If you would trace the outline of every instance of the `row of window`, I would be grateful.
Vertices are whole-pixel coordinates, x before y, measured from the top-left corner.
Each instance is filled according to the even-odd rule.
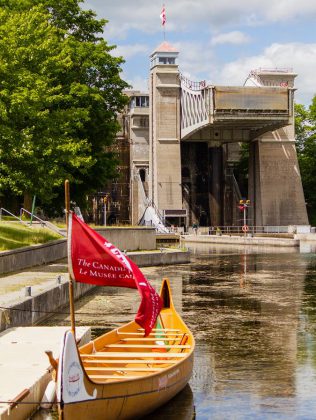
[[[149,126],[149,117],[145,116],[143,117],[134,117],[133,120],[133,127],[139,127],[148,128]]]
[[[149,107],[149,96],[137,96],[131,98],[130,106],[131,108],[138,107]]]

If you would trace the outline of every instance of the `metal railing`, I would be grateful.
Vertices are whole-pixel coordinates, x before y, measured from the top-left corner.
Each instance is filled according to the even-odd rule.
[[[43,228],[44,226],[53,231],[63,236],[66,236],[66,233],[62,231],[57,227],[55,225],[48,221],[45,221],[24,208],[21,208],[20,211],[20,220],[22,220],[22,215],[25,213],[31,216],[31,221],[27,224],[31,224],[33,219],[37,220],[41,225]]]
[[[20,218],[4,208],[1,207],[0,210],[0,221],[2,221],[2,217],[3,213],[4,213],[8,214],[11,218],[12,217],[21,223],[28,226],[28,223],[24,221]]]
[[[40,223],[42,227],[45,227],[61,235],[62,236],[66,236],[66,233],[61,230],[49,221],[45,221],[40,218],[27,210],[23,208],[20,209],[20,213],[18,217],[12,213],[11,212],[4,208],[0,208],[0,221],[4,220],[3,219],[3,213],[4,213],[26,226],[31,227],[33,219],[37,221],[37,223]],[[31,221],[26,221],[22,219],[22,217],[24,213],[25,213],[31,217]]]
[[[204,89],[206,86],[206,82],[205,80],[201,81],[192,81],[186,77],[182,74],[180,74],[179,77],[182,85],[186,86],[189,89],[196,91]]]
[[[198,228],[198,233],[204,235],[202,234],[211,235],[242,235],[249,234],[256,235],[263,234],[261,235],[270,234],[291,234],[295,233],[291,231],[289,226],[255,226],[247,225],[246,228],[241,225],[236,226],[226,226],[204,227],[202,226]],[[189,232],[194,230],[190,227]]]

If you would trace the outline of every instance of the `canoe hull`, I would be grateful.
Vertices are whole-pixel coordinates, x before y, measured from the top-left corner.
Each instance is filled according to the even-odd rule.
[[[193,352],[189,356],[165,370],[146,377],[142,376],[138,379],[121,380],[116,382],[100,383],[92,382],[88,377],[82,365],[72,332],[68,331],[65,335],[62,356],[60,360],[60,365],[58,382],[64,385],[58,389],[57,401],[64,401],[59,406],[60,419],[74,419],[78,420],[91,418],[95,420],[102,419],[132,419],[139,418],[153,411],[171,399],[185,387],[191,376],[193,368]],[[164,356],[162,352],[160,361],[164,362]]]
[[[194,337],[174,308],[168,280],[164,279],[161,290],[160,295],[164,303],[154,329],[148,337],[144,337],[144,331],[133,321],[119,328],[101,336],[78,349],[72,331],[67,331],[61,344],[60,356],[57,372],[57,397],[60,419],[67,420],[105,419],[110,420],[140,418],[150,413],[170,400],[186,386],[191,376],[193,368]]]
[[[62,418],[78,420],[92,418],[96,420],[103,419],[111,420],[120,419],[136,419],[150,413],[170,400],[186,386],[191,376],[193,363],[193,357],[190,357],[178,366],[160,376],[152,377],[147,379],[143,378],[138,381],[127,381],[116,384],[98,384],[92,387],[87,384],[90,389],[91,395],[96,388],[97,394],[95,399],[72,403],[65,404],[62,410],[63,414]]]

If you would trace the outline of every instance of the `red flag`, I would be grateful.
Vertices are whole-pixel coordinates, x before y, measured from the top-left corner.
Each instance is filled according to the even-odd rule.
[[[155,323],[162,306],[162,302],[160,297],[149,283],[135,263],[132,261],[117,248],[78,218],[72,211],[69,215],[68,246],[68,255],[69,271],[71,276],[75,281],[103,286],[113,286],[133,288],[138,289],[142,299],[135,321],[145,329],[145,335],[149,334]]]
[[[160,18],[162,22],[162,26],[164,26],[166,22],[166,10],[165,5],[163,5],[160,16]]]

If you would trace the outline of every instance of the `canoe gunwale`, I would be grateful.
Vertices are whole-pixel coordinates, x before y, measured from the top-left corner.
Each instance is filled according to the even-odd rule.
[[[90,399],[86,399],[69,403],[63,403],[65,406],[70,405],[83,403],[87,403],[91,404],[95,401],[111,400],[123,398],[127,399],[139,396],[157,393],[171,389],[183,382],[183,387],[178,390],[181,390],[187,384],[191,376],[191,371],[188,376],[182,377],[177,381],[170,384],[162,388],[158,388],[146,391],[135,393],[118,395],[111,396],[107,396],[96,398],[92,400]],[[120,384],[119,381],[115,382],[102,383],[98,382],[90,381],[93,385],[105,387],[114,385],[116,386]],[[131,379],[132,380],[121,381],[124,385],[128,382],[132,382],[136,384],[139,380]],[[140,380],[144,380],[144,377],[140,377]],[[176,367],[180,366],[177,363]],[[190,356],[194,356],[191,353]],[[154,375],[150,375],[151,378]],[[187,361],[188,359],[183,360]],[[174,368],[174,366],[171,367]]]
[[[80,420],[86,419],[87,410],[92,409],[96,420],[104,419],[115,420],[119,418],[130,419],[148,414],[171,399],[186,386],[192,374],[195,343],[193,335],[175,309],[173,303],[168,281],[164,280],[162,286],[165,296],[168,289],[171,295],[167,297],[168,306],[162,308],[157,325],[163,328],[154,328],[151,334],[155,334],[156,342],[144,347],[141,342],[139,346],[140,351],[133,351],[134,347],[129,346],[130,340],[127,341],[124,347],[119,347],[117,351],[112,351],[127,333],[126,338],[131,338],[131,334],[137,334],[133,339],[137,341],[142,330],[136,322],[132,321],[97,338],[79,349],[75,342],[73,331],[68,331],[65,335],[59,362],[57,396],[59,412],[62,420],[76,418]],[[106,371],[118,372],[117,377],[103,373],[98,368],[106,367]],[[164,339],[169,342],[181,342],[173,347],[163,344]],[[143,373],[135,375],[137,368],[143,368]],[[89,376],[86,367],[90,369],[90,375],[100,376],[95,379]],[[157,368],[157,371],[146,371],[146,367]],[[113,376],[102,380],[102,376]],[[124,366],[129,369],[124,373]],[[168,332],[173,336],[168,338]],[[110,343],[115,345],[107,347]],[[120,370],[124,376],[119,375]],[[180,336],[175,337],[175,333]]]
[[[177,360],[177,363],[173,364],[172,365],[165,368],[163,368],[158,372],[152,372],[151,374],[144,376],[139,376],[139,380],[134,378],[128,379],[128,377],[122,377],[124,384],[131,381],[136,384],[136,382],[141,381],[148,380],[151,378],[155,378],[156,376],[160,376],[165,373],[170,373],[169,371],[177,369],[183,365],[193,354],[193,352],[189,352],[187,356],[182,359]],[[118,385],[121,382],[118,380],[116,381],[96,382],[91,379],[84,368],[84,371],[86,378],[91,384],[96,385],[104,386],[112,384]],[[140,359],[139,364],[146,364],[146,360],[141,360]],[[124,370],[124,368],[118,368],[114,370]],[[166,361],[166,364],[168,364],[168,361]],[[162,356],[163,358],[163,354],[162,352]]]

